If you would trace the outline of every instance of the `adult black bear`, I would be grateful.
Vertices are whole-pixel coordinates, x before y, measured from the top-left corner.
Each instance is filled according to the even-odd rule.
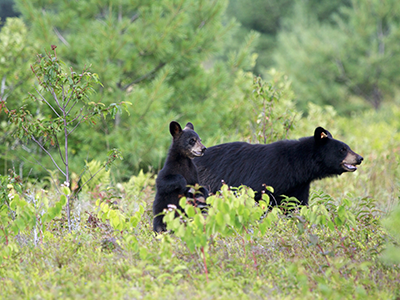
[[[163,168],[159,173],[156,180],[157,193],[153,205],[153,215],[154,213],[153,227],[154,231],[159,232],[166,230],[166,226],[162,221],[163,215],[159,215],[163,210],[167,208],[170,203],[179,208],[179,199],[184,196],[188,198],[194,198],[195,203],[202,204],[208,196],[208,190],[202,187],[198,191],[201,195],[192,196],[192,190],[188,185],[194,185],[199,183],[198,173],[195,165],[192,160],[194,157],[198,157],[203,155],[206,149],[198,135],[194,130],[192,123],[187,123],[183,131],[179,123],[172,121],[170,124],[170,130],[173,140],[165,163]]]
[[[250,144],[243,142],[235,142],[218,145],[208,148],[205,155],[194,160],[199,172],[200,184],[208,188],[210,192],[215,193],[220,189],[222,180],[229,186],[237,187],[243,185],[251,187],[256,193],[256,200],[260,199],[266,185],[274,187],[274,192],[270,200],[271,205],[279,205],[284,195],[290,197],[296,197],[302,205],[308,205],[310,183],[314,180],[342,174],[344,172],[354,172],[362,161],[362,157],[351,150],[349,146],[340,141],[333,139],[331,134],[321,127],[315,129],[314,136],[302,138],[298,140],[284,140],[265,145],[259,144]]]

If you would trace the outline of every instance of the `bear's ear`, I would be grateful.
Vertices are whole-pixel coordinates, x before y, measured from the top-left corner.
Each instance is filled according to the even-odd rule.
[[[170,132],[173,137],[174,137],[181,133],[182,131],[182,129],[179,123],[175,121],[172,121],[170,124]]]
[[[194,127],[192,123],[190,122],[188,122],[185,127],[184,130],[187,129],[194,130]]]
[[[328,131],[321,127],[317,127],[315,130],[314,135],[314,140],[318,142],[326,140],[328,138],[332,138],[332,136],[329,131]]]

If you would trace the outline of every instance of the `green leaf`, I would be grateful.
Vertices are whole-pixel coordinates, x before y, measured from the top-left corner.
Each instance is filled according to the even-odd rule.
[[[344,219],[346,211],[345,212],[345,208],[344,206],[340,206],[339,205],[338,210],[337,212],[339,217],[343,219]]]
[[[182,270],[186,270],[189,269],[185,266],[183,265],[179,265],[175,267],[172,272],[174,273],[178,272]]]
[[[185,211],[189,218],[191,218],[196,214],[195,209],[192,205],[188,205],[185,207]]]
[[[340,217],[335,217],[334,222],[335,220],[335,224],[339,227],[341,227],[344,223]]]
[[[328,220],[327,224],[328,228],[332,231],[335,231],[335,227],[334,223],[330,220]]]
[[[181,199],[180,197],[179,203],[180,207],[185,208],[186,204],[186,197],[182,197]]]

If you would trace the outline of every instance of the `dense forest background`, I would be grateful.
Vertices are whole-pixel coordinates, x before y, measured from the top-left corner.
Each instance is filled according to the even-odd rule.
[[[383,105],[398,103],[398,94],[400,46],[398,42],[399,30],[399,4],[395,1],[366,1],[360,0],[310,1],[240,0],[210,2],[206,1],[101,1],[95,2],[1,0],[0,67],[1,86],[0,96],[9,109],[18,109],[24,105],[37,116],[52,118],[52,112],[44,105],[35,106],[28,99],[29,93],[34,93],[35,77],[29,68],[37,54],[47,51],[55,44],[59,55],[66,65],[78,69],[90,66],[90,70],[98,74],[102,85],[90,99],[108,104],[124,101],[132,103],[128,113],[119,113],[114,120],[102,118],[73,136],[74,171],[78,172],[83,168],[82,161],[105,159],[106,150],[118,147],[124,154],[124,163],[117,165],[113,176],[118,180],[128,178],[142,169],[158,171],[162,165],[170,139],[167,130],[169,122],[174,119],[182,122],[191,121],[208,145],[234,140],[255,141],[257,120],[263,106],[252,99],[253,75],[259,76],[276,87],[285,86],[277,107],[298,117],[309,115],[310,103],[323,107],[329,104],[339,116],[348,117],[372,109],[379,110]],[[4,174],[12,167],[23,177],[29,175],[43,177],[46,171],[33,162],[40,157],[47,168],[51,166],[41,150],[30,143],[24,144],[9,137],[14,129],[8,125],[4,113],[1,117],[1,138],[0,170]],[[303,134],[312,135],[312,131]]]
[[[14,0],[0,0],[0,299],[378,299],[400,299],[400,94],[400,2],[391,0]],[[365,158],[355,172],[312,182],[308,206],[298,206],[295,198],[288,198],[275,208],[270,206],[267,194],[256,204],[253,191],[245,187],[235,190],[224,186],[220,192],[207,198],[207,213],[190,204],[190,199],[179,199],[185,213],[171,207],[164,217],[169,233],[155,235],[152,229],[155,179],[164,162],[171,140],[169,124],[173,119],[183,125],[191,121],[206,147],[229,141],[264,143],[313,135],[315,128],[321,126]]]

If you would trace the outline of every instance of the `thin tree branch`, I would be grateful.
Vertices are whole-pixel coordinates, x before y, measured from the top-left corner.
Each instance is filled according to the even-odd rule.
[[[40,163],[36,158],[32,157],[36,162],[39,165],[48,172],[51,179],[52,180],[55,187],[59,194],[61,193],[54,178],[53,177],[51,171],[49,170]],[[31,162],[25,158],[26,157],[21,156],[21,158],[28,162]]]
[[[130,23],[132,23],[136,20],[137,20],[139,16],[137,15],[139,14],[136,14],[132,16],[130,20]]]
[[[80,112],[77,117],[72,120],[71,121],[67,123],[67,125],[74,122],[76,120],[80,117],[83,110],[83,107],[82,109],[81,107]]]
[[[341,73],[344,82],[348,88],[352,89],[360,95],[366,99],[368,99],[368,97],[364,92],[357,84],[353,84],[352,80],[346,75],[346,72],[341,60],[339,59],[335,59],[335,62],[338,68]]]
[[[68,131],[67,124],[65,108],[63,106],[62,113],[63,111],[64,131],[64,140],[65,142],[64,147],[65,151],[65,155],[66,179],[67,186],[70,187],[69,168],[68,146]],[[67,213],[69,232],[73,231],[72,230],[72,227],[70,215],[70,194],[66,195],[67,199],[67,204],[66,202],[67,208]]]
[[[74,83],[74,87],[73,85],[71,93],[69,97],[69,98],[64,107],[65,110],[68,105],[71,99],[73,94],[74,94],[76,85],[80,83],[86,70],[86,65],[85,65],[83,70],[82,71],[81,75],[76,83]],[[73,107],[71,107],[68,112],[67,114],[67,116],[72,108]],[[85,88],[84,88],[85,90],[88,86],[88,83]],[[71,67],[71,75],[73,71]],[[76,101],[74,104],[75,105]]]
[[[128,84],[123,87],[122,86],[122,90],[126,90],[127,89],[134,84],[139,83],[139,82],[144,80],[151,76],[164,66],[167,64],[163,62],[160,62],[153,70],[146,74],[142,76]]]
[[[36,92],[38,93],[43,100],[54,112],[59,118],[60,116],[59,114],[53,107],[35,87]]]
[[[54,164],[61,173],[65,176],[66,176],[65,171],[64,173],[55,161],[51,154],[45,149],[41,143],[37,140],[36,139],[32,134],[31,136],[32,140],[39,145],[39,146],[51,159]],[[25,132],[29,133],[25,126],[21,125]]]
[[[51,93],[53,97],[60,109],[64,108],[62,107],[64,106],[61,106],[59,102],[56,94],[55,93],[54,89],[51,87],[50,92]]]
[[[55,136],[57,147],[59,151],[59,154],[64,164],[65,166],[66,164],[64,158],[62,154],[60,146],[58,140],[57,136],[54,130],[54,128],[52,128],[53,130],[53,135]]]
[[[70,95],[64,107],[64,109],[67,107],[70,101],[75,90],[75,87],[73,87]],[[69,111],[73,108],[69,108],[71,109],[67,112],[69,113]]]
[[[83,118],[87,116],[88,115],[83,115],[74,128],[68,133],[67,132],[67,136],[68,136],[74,132],[75,130],[80,124]]]
[[[139,18],[138,14],[133,15],[130,19],[130,23],[133,23],[135,21]],[[121,30],[121,35],[123,35],[126,31],[129,26],[127,26],[127,27]]]
[[[95,177],[98,173],[104,169],[105,169],[106,166],[104,165],[103,164],[102,168],[101,168],[96,172],[83,184],[81,186],[76,193],[76,194],[80,192],[85,185]],[[83,172],[82,175],[84,174]],[[89,171],[90,173],[90,170]]]
[[[58,28],[54,27],[53,30],[62,43],[66,45],[68,47],[70,47],[70,45],[67,41],[61,34],[57,29]]]
[[[70,112],[75,105],[78,101],[75,101],[73,105],[71,107],[66,114],[67,115],[69,115]]]
[[[139,121],[142,121],[145,116],[149,110],[152,104],[155,100],[155,98],[153,95],[152,99],[153,100],[150,100],[147,107],[143,113],[139,118]],[[155,90],[154,92],[153,90],[153,94],[154,96],[157,93],[160,87],[159,86],[161,85],[158,85]],[[167,72],[163,77],[162,82],[166,79],[167,75]]]

